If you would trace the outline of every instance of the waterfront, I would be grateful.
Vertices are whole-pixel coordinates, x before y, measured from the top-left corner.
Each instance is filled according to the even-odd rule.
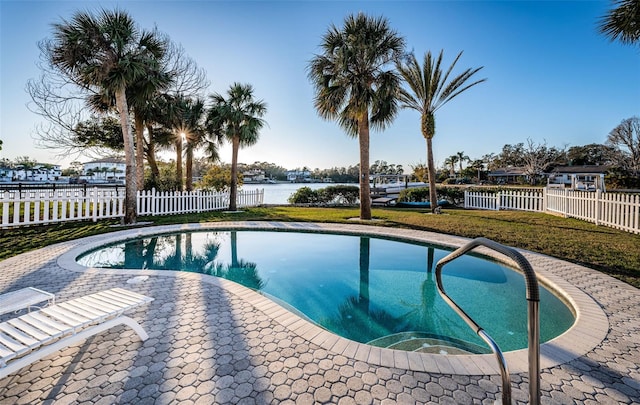
[[[330,186],[341,185],[345,185],[358,186],[358,184],[319,183],[318,183],[288,183],[264,184],[245,184],[242,186],[242,190],[251,191],[259,189],[265,189],[264,198],[264,204],[289,204],[287,200],[293,194],[301,187],[308,187],[314,190]]]

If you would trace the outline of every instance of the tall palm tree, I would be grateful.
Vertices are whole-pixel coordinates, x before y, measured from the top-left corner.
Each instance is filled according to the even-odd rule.
[[[173,80],[173,73],[164,71],[161,63],[155,61],[144,66],[146,73],[135,82],[127,86],[126,95],[129,106],[133,112],[136,155],[136,179],[138,189],[144,189],[144,158],[149,156],[145,148],[149,141],[144,136],[145,128],[151,124],[150,120],[154,119],[155,99],[160,95],[160,91],[166,88]],[[93,110],[102,113],[113,112],[116,108],[115,95],[109,93],[112,89],[102,89],[101,93],[91,95],[88,99],[88,103]]]
[[[469,162],[470,160],[469,156],[465,155],[463,151],[459,152],[457,152],[456,155],[457,156],[460,170],[460,175],[462,176],[463,167],[463,163],[465,162]]]
[[[360,13],[346,17],[342,29],[332,25],[322,39],[323,54],[317,55],[310,61],[308,68],[308,76],[315,89],[314,106],[322,118],[337,121],[350,137],[357,137],[359,141],[360,157],[360,219],[371,220],[369,165],[370,127],[383,129],[392,122],[397,112],[397,102],[396,97],[401,81],[390,65],[397,62],[404,51],[405,43],[404,39],[391,29],[387,20],[381,17],[375,18]]]
[[[267,123],[262,119],[267,110],[267,104],[261,100],[254,100],[252,86],[248,84],[233,83],[227,92],[227,98],[215,92],[211,97],[212,105],[207,116],[207,131],[220,139],[225,139],[231,143],[232,147],[231,177],[229,211],[237,211],[237,179],[238,151],[240,147],[253,145],[258,141],[260,129]]]
[[[209,157],[213,162],[219,159],[217,146],[218,142],[208,142],[205,124],[206,114],[206,110],[204,101],[200,99],[185,99],[182,106],[183,110],[181,132],[185,134],[185,149],[186,161],[185,165],[186,179],[185,183],[187,191],[192,191],[193,187],[193,163],[194,151],[204,144],[202,143],[207,143],[207,149]]]
[[[599,30],[613,41],[618,39],[625,44],[640,44],[640,0],[614,0],[613,3],[616,7],[612,9],[604,16],[600,20]]]
[[[152,115],[153,100],[170,84],[173,78],[171,73],[165,71],[160,63],[157,63],[146,66],[147,71],[144,76],[127,89],[127,94],[128,100],[131,100],[131,106],[134,113],[135,142],[136,146],[136,160],[137,182],[139,190],[144,188],[144,168],[145,146],[146,142],[144,134],[147,121],[151,119]]]
[[[118,10],[110,11],[102,9],[96,16],[86,11],[77,12],[72,18],[53,25],[53,39],[45,43],[43,48],[51,64],[73,81],[95,93],[105,92],[114,95],[123,135],[126,166],[125,214],[124,221],[127,225],[136,222],[136,198],[137,190],[135,156],[135,146],[131,126],[126,91],[129,85],[138,81],[146,71],[145,67],[158,61],[166,50],[165,44],[154,32],[140,31],[133,20],[126,12]]]
[[[409,89],[401,88],[399,98],[404,108],[411,108],[421,113],[421,131],[427,145],[427,165],[429,173],[429,180],[431,211],[436,213],[437,199],[435,178],[436,174],[433,152],[432,140],[435,135],[435,112],[449,101],[468,89],[487,80],[482,79],[469,83],[468,81],[482,68],[468,69],[453,78],[449,82],[449,77],[462,54],[461,51],[445,73],[441,68],[443,53],[442,50],[435,61],[430,51],[425,54],[422,68],[413,53],[407,57],[406,61],[397,65],[399,71]]]

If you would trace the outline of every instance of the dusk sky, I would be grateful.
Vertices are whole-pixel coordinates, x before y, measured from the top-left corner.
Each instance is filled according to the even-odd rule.
[[[312,169],[355,165],[359,159],[358,140],[347,137],[337,123],[320,119],[313,106],[313,89],[305,71],[331,24],[341,26],[346,15],[359,12],[386,17],[421,62],[425,51],[444,52],[446,68],[460,51],[465,51],[453,73],[472,67],[485,66],[476,77],[488,79],[452,100],[436,113],[435,159],[439,167],[447,157],[461,151],[475,160],[489,153],[499,153],[505,144],[527,143],[527,139],[550,146],[563,147],[605,142],[608,133],[624,119],[640,115],[640,48],[611,42],[597,31],[598,20],[612,6],[609,1],[275,1],[124,1],[46,2],[0,0],[0,138],[3,142],[0,158],[27,156],[43,163],[57,163],[66,167],[72,160],[89,161],[89,157],[55,156],[62,151],[37,149],[33,137],[42,118],[28,110],[29,96],[25,89],[28,79],[37,79],[40,73],[36,65],[39,58],[38,41],[51,36],[51,24],[71,17],[75,11],[119,8],[129,12],[142,29],[156,28],[184,47],[187,53],[205,70],[211,84],[206,94],[225,92],[233,82],[253,84],[256,97],[268,103],[267,126],[255,146],[239,150],[239,162],[267,161],[291,169],[306,166]],[[426,161],[426,144],[420,132],[420,115],[412,110],[402,110],[386,131],[371,133],[371,164],[377,159],[409,167]],[[229,146],[220,151],[224,163],[232,160]]]

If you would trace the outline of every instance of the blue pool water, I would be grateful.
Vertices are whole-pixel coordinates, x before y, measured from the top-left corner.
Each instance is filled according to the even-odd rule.
[[[125,241],[88,252],[77,259],[78,263],[90,267],[192,271],[227,278],[275,298],[327,329],[348,339],[380,346],[409,350],[455,353],[456,348],[467,352],[486,353],[490,350],[439,296],[435,283],[435,263],[450,252],[440,247],[362,236],[296,232],[254,231],[201,231],[160,235]],[[509,268],[479,257],[465,256],[443,267],[443,283],[447,292],[495,339],[504,351],[527,348],[527,308],[523,276]],[[541,288],[540,317],[542,342],[552,339],[567,330],[574,323],[574,316],[567,306],[548,290]]]

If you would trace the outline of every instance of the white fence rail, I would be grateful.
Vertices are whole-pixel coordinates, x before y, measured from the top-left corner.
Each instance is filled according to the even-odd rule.
[[[636,194],[601,192],[602,191],[591,192],[552,188],[546,188],[539,191],[527,191],[509,190],[496,193],[482,192],[465,192],[465,208],[471,208],[491,210],[507,209],[554,213],[595,223],[597,225],[603,225],[634,233],[640,233],[640,195]]]
[[[5,192],[0,196],[0,229],[20,226],[54,223],[69,221],[88,220],[96,221],[100,219],[124,217],[124,190],[94,188],[84,190],[60,190],[43,192],[39,190],[23,191],[19,193]],[[204,192],[203,191],[163,193],[152,190],[138,192],[137,203],[138,215],[165,215],[223,210],[228,208],[229,200],[229,193]],[[262,205],[264,197],[264,189],[245,192],[239,191],[236,199],[238,208]]]
[[[541,212],[545,212],[544,203],[544,193],[541,191],[535,191],[508,190],[497,193],[477,192],[465,192],[465,208],[473,208],[491,210],[498,210],[502,209],[513,210],[519,210]]]
[[[229,206],[229,192],[210,192],[198,190],[191,192],[157,192],[153,188],[152,190],[142,191],[138,193],[137,204],[138,215],[167,215],[189,213],[195,213],[227,209]],[[236,202],[238,208],[248,207],[262,205],[264,198],[264,189],[251,191],[238,191]]]
[[[93,188],[86,191],[80,190],[59,190],[43,194],[41,190],[32,190],[20,193],[4,192],[0,201],[0,211],[1,227],[4,228],[17,226],[43,224],[68,221],[87,220],[97,221],[99,219],[120,217],[124,216],[124,190],[103,189]]]

